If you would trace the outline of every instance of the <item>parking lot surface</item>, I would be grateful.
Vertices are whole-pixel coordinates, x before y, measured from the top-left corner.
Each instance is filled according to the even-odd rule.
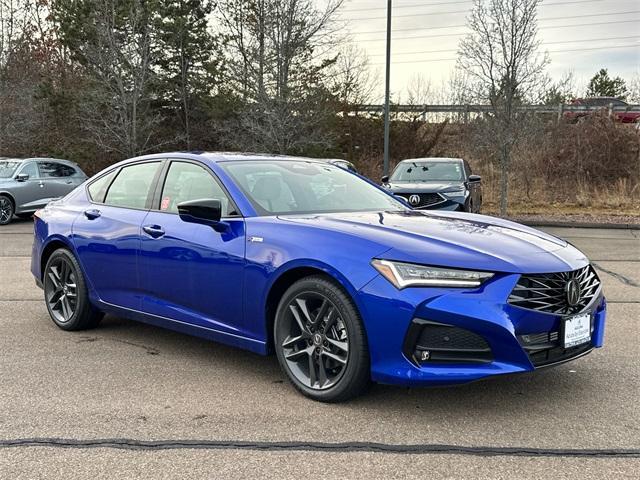
[[[29,271],[32,223],[22,220],[0,229],[0,478],[246,478],[638,478],[640,460],[640,231],[554,228],[544,229],[566,239],[590,255],[603,281],[610,307],[604,347],[581,359],[543,371],[489,380],[454,388],[410,389],[376,385],[363,398],[341,405],[320,404],[301,397],[286,382],[274,357],[265,357],[119,318],[107,317],[98,329],[67,334],[53,325]],[[119,439],[108,447],[91,443],[98,439]]]

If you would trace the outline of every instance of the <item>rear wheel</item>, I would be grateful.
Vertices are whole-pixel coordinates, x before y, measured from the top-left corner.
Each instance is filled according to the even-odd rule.
[[[88,329],[97,326],[102,317],[102,313],[96,310],[89,302],[87,286],[78,263],[72,253],[65,249],[58,249],[52,253],[46,265],[43,282],[44,292],[46,305],[51,318],[59,328],[70,331]]]
[[[275,349],[281,367],[293,385],[303,394],[315,400],[330,402],[344,401],[360,394],[369,385],[369,358],[366,338],[360,317],[352,301],[339,286],[322,276],[313,276],[301,280],[292,285],[283,296],[277,309],[274,330]]]
[[[5,195],[0,195],[0,225],[5,225],[11,222],[14,214],[15,208],[13,202],[10,198]]]

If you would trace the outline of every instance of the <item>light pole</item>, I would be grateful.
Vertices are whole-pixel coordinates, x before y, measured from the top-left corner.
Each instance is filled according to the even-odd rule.
[[[390,84],[391,52],[391,30],[392,8],[392,0],[387,0],[387,28],[386,51],[386,74],[385,97],[384,135],[384,156],[383,175],[389,175],[389,146],[390,124]]]

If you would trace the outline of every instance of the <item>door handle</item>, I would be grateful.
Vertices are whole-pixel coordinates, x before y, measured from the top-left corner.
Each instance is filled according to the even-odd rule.
[[[144,232],[153,238],[159,238],[166,234],[164,230],[161,226],[157,225],[146,225],[142,227]]]
[[[85,210],[84,214],[89,220],[93,220],[101,216],[101,212],[99,210],[95,209]]]
[[[69,185],[73,184],[73,181],[71,180],[67,180],[69,181],[64,182]]]
[[[39,187],[42,188],[44,187],[44,184],[41,180],[39,183]]]

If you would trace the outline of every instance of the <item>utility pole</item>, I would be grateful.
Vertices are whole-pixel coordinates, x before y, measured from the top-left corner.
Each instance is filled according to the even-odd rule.
[[[389,175],[389,146],[390,124],[390,79],[391,57],[391,31],[392,9],[392,0],[387,0],[387,28],[386,51],[386,75],[385,98],[384,136],[384,156],[383,175]]]

